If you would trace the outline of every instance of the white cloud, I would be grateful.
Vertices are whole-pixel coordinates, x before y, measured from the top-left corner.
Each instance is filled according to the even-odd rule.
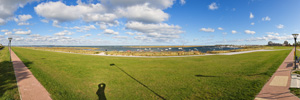
[[[184,0],[180,0],[180,4],[183,5],[187,2]]]
[[[221,27],[218,27],[218,30],[225,30]]]
[[[211,28],[201,28],[200,31],[209,32],[214,32],[215,30]]]
[[[19,22],[18,25],[31,25],[29,23],[23,22]]]
[[[27,15],[23,14],[24,15],[18,15],[18,17],[13,19],[19,24],[17,25],[29,25],[28,21],[27,23],[26,21],[32,18],[32,16],[28,14]]]
[[[55,21],[61,22],[77,20],[78,19],[84,17],[83,15],[85,15],[95,13],[101,13],[105,12],[106,9],[100,3],[94,4],[85,4],[71,5],[70,6],[66,5],[60,1],[54,2],[50,1],[50,2],[40,4],[33,8],[38,15],[48,18],[47,19],[57,20]],[[70,13],[71,12],[73,13]]]
[[[31,34],[31,30],[27,30],[29,31],[17,31],[13,34],[25,35],[27,35]]]
[[[142,5],[137,5],[128,7],[124,9],[125,8],[121,8],[117,9],[117,14],[125,17],[132,21],[139,21],[149,23],[157,23],[168,20],[169,16],[168,14],[164,12],[160,9],[154,8],[149,7],[149,3],[146,3]]]
[[[94,22],[99,21],[106,22],[110,23],[108,22],[113,22],[114,20],[118,18],[115,14],[110,14],[106,13],[104,14],[88,14],[84,15],[83,20],[87,22]]]
[[[24,7],[26,4],[34,1],[39,1],[37,0],[1,0],[0,3],[0,25],[1,25],[5,24],[5,20],[9,18],[10,17],[14,16],[14,12],[20,7]]]
[[[13,29],[13,31],[22,31],[22,29]]]
[[[227,35],[227,32],[224,32],[221,34],[226,35]]]
[[[6,22],[4,19],[0,18],[0,25],[4,25]]]
[[[46,23],[49,23],[49,20],[43,19],[39,21]]]
[[[6,32],[3,34],[7,35],[11,35],[13,33],[9,31],[10,32]]]
[[[270,21],[272,19],[268,16],[264,17],[263,16],[262,21]]]
[[[115,31],[110,29],[106,29],[102,32],[105,34],[109,34],[118,35],[119,33],[120,32],[115,32]]]
[[[130,37],[126,36],[115,36],[111,38],[122,39],[128,39]]]
[[[269,32],[265,32],[269,35],[272,35],[279,36],[279,33]]]
[[[91,25],[87,26],[79,26],[81,27],[77,26],[66,28],[69,29],[75,29],[79,32],[84,32],[88,31],[92,29],[97,29],[94,25]]]
[[[211,10],[215,10],[219,8],[218,7],[216,3],[214,2],[212,3],[207,7]]]
[[[93,34],[85,34],[84,36],[88,37],[92,35]]]
[[[250,12],[250,16],[249,17],[250,19],[254,18],[254,14],[253,16],[252,12]]]
[[[245,33],[248,34],[255,34],[256,32],[255,31],[245,30]]]
[[[54,35],[59,36],[72,35],[74,33],[67,30],[65,30],[60,32],[54,34]]]
[[[157,32],[155,33],[170,34],[179,34],[184,32],[182,30],[181,32],[181,27],[177,25],[169,25],[165,23],[153,24],[144,24],[140,22],[129,22],[125,25],[126,27],[126,28],[138,31],[144,33],[153,33]]]
[[[279,30],[280,29],[284,28],[284,25],[280,24],[276,26]]]
[[[231,32],[232,34],[236,34],[238,32],[236,30],[232,30]]]
[[[0,31],[2,32],[8,32],[10,30],[4,29],[2,30]]]
[[[22,22],[24,22],[32,18],[32,16],[28,14],[27,15],[23,14],[25,15],[18,15],[18,20]]]
[[[256,23],[252,22],[251,25],[254,25]]]
[[[130,35],[134,35],[134,33],[130,32],[126,32],[126,34]]]
[[[30,34],[32,35],[28,35],[31,37],[40,37],[40,34]]]
[[[149,6],[153,8],[164,9],[171,7],[174,4],[172,3],[176,0],[99,0],[105,5],[109,5],[115,7],[125,7],[137,5],[148,3],[149,3]]]
[[[137,39],[145,41],[155,41],[164,42],[168,42],[173,41],[171,40],[181,37],[178,35],[182,33],[185,31],[182,31],[180,26],[176,25],[169,25],[165,23],[153,24],[146,24],[139,22],[129,22],[125,25],[127,29],[129,29],[137,31],[138,33],[135,34],[139,35],[141,35],[134,38]],[[143,35],[145,36],[142,36]]]

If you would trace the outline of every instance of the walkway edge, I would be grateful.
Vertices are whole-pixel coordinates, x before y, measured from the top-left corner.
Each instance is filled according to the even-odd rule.
[[[292,71],[294,64],[294,59],[293,61],[294,53],[295,50],[294,50],[293,48],[289,54],[278,68],[276,71],[268,81],[263,87],[259,93],[259,94],[256,95],[255,100],[270,100],[268,99],[277,100],[300,100],[298,97],[291,93],[289,89],[291,80],[291,76],[290,72]]]
[[[48,92],[40,83],[34,76],[31,72],[19,58],[11,49],[11,57],[13,65],[15,76],[17,81],[18,91],[19,89],[20,99],[23,100],[52,100],[49,93]]]

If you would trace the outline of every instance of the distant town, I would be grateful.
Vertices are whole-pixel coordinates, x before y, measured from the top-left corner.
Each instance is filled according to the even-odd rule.
[[[271,41],[269,41],[268,44],[268,46],[291,46],[290,42],[289,44],[288,41],[284,41],[283,44],[279,43],[275,43]]]

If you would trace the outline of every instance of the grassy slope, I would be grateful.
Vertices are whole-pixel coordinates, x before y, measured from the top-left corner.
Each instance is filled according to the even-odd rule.
[[[17,100],[19,99],[18,90],[16,82],[16,77],[15,79],[14,71],[12,65],[9,61],[9,53],[8,48],[4,48],[3,50],[0,50],[0,100]]]
[[[158,99],[158,97],[150,91],[132,79],[115,67],[108,66],[113,63],[123,69],[129,74],[166,99],[254,99],[255,95],[258,93],[264,84],[283,61],[290,51],[290,50],[263,52],[257,52],[245,54],[233,55],[228,56],[224,55],[192,57],[168,58],[137,58],[115,57],[106,57],[86,55],[70,54],[54,52],[34,50],[21,48],[13,48],[17,54],[27,65],[40,82],[44,85],[47,90],[52,94],[52,98],[57,100],[66,99],[97,99],[96,90],[97,92],[97,84],[102,82],[106,84],[105,94],[107,99],[115,100],[120,98],[125,99]]]

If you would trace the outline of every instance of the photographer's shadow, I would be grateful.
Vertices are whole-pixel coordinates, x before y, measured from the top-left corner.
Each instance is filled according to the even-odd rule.
[[[98,96],[98,100],[107,100],[105,94],[105,90],[106,84],[102,83],[101,82],[98,86],[98,89],[96,93]]]

